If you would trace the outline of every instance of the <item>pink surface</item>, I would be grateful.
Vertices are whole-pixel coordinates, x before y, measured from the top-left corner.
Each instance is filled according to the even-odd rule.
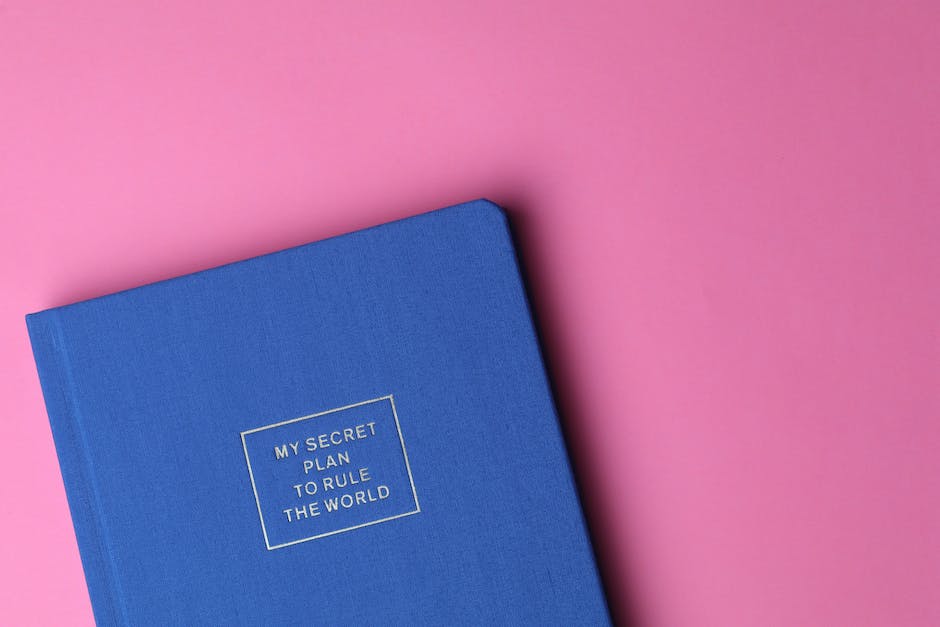
[[[0,622],[7,624],[91,624],[90,607],[24,324],[24,314],[481,196],[506,204],[514,218],[616,616],[645,625],[940,625],[940,232],[940,6],[935,2],[617,3],[325,3],[64,3],[8,0],[0,4],[0,508]]]

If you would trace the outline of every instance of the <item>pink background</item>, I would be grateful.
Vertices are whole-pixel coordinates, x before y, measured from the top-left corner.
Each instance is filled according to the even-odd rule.
[[[484,195],[512,211],[616,617],[645,625],[940,625],[940,40],[937,2],[414,2],[401,7],[389,2],[46,2],[6,0],[0,4],[0,542],[0,618],[7,624],[91,624],[90,607],[22,315]]]

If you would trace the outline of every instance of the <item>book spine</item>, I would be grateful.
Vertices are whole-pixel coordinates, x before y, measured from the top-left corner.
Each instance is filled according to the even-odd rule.
[[[96,623],[100,625],[116,625],[127,624],[113,558],[108,545],[106,528],[95,486],[94,475],[78,404],[71,366],[57,312],[50,310],[26,316],[27,326],[55,445]]]

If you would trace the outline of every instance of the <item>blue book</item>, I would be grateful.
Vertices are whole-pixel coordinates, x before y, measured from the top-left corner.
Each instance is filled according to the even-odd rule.
[[[479,200],[341,236],[26,316],[96,621],[101,625],[456,624],[596,625],[610,622],[504,214],[491,202]]]

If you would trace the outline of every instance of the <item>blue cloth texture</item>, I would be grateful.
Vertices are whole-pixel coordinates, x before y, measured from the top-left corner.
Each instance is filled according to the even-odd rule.
[[[478,200],[368,229],[26,316],[96,620],[100,625],[309,625],[608,624],[609,618],[519,272],[505,213],[491,202]]]

